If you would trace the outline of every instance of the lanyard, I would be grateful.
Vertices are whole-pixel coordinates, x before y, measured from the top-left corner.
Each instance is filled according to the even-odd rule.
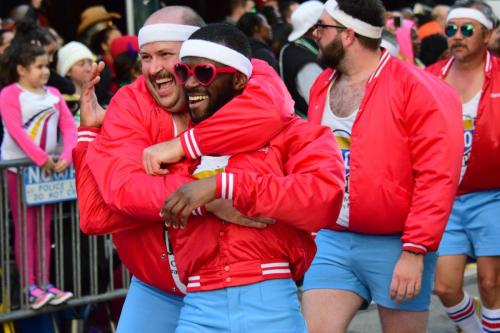
[[[317,56],[319,52],[317,48],[310,42],[308,41],[304,38],[300,38],[294,42],[295,44],[303,47],[307,49],[312,53]]]
[[[176,265],[176,264],[172,247],[170,240],[170,238],[166,227],[164,227],[164,233],[165,243],[167,251],[169,264],[172,277],[176,286],[178,290],[184,294],[186,294],[186,287],[182,282],[180,279]]]

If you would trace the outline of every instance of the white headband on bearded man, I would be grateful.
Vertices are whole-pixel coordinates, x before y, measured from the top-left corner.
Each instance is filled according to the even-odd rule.
[[[465,18],[472,19],[473,19],[479,22],[483,25],[488,29],[492,29],[493,27],[493,22],[486,17],[482,12],[476,9],[472,8],[467,8],[459,7],[461,8],[456,8],[451,10],[447,18],[447,22],[448,22],[453,19]]]
[[[327,12],[331,17],[344,26],[351,29],[359,35],[374,39],[381,39],[383,27],[375,26],[353,17],[340,9],[336,0],[329,0],[325,3],[324,7]]]
[[[187,25],[175,24],[152,24],[143,26],[139,31],[138,36],[139,48],[148,43],[162,41],[184,41],[188,39],[194,31],[198,30],[200,28],[196,26]]]
[[[241,53],[223,45],[213,42],[203,40],[193,39],[184,42],[181,47],[179,55],[181,59],[189,56],[206,58],[234,68],[241,72],[248,78],[251,76],[253,67],[249,59]]]

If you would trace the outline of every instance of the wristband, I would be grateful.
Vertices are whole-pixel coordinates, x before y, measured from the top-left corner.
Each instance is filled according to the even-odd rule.
[[[427,253],[427,249],[426,247],[419,244],[413,243],[409,243],[403,243],[402,250],[405,251],[412,252],[424,255]]]

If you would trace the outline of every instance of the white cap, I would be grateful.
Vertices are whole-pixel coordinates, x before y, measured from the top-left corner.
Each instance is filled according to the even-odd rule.
[[[320,17],[324,9],[324,6],[322,2],[315,0],[303,2],[292,14],[291,17],[291,21],[293,28],[293,30],[289,36],[287,41],[294,41],[298,39],[303,36],[306,32],[316,24]]]
[[[59,49],[58,54],[57,72],[62,76],[66,75],[74,64],[81,60],[86,59],[94,60],[94,57],[91,51],[83,44],[79,42],[73,41],[68,43]]]

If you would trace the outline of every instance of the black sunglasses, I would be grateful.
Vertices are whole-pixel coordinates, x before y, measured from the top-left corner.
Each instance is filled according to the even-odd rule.
[[[456,24],[448,24],[445,28],[445,33],[447,37],[451,37],[455,35],[458,31],[460,29],[461,34],[466,38],[468,38],[472,36],[474,32],[474,28],[473,24],[469,23],[468,23],[461,26],[459,26]]]
[[[322,29],[330,28],[341,29],[347,29],[347,27],[334,25],[323,24],[321,23],[317,23],[313,26],[315,30],[317,29],[321,30]]]

